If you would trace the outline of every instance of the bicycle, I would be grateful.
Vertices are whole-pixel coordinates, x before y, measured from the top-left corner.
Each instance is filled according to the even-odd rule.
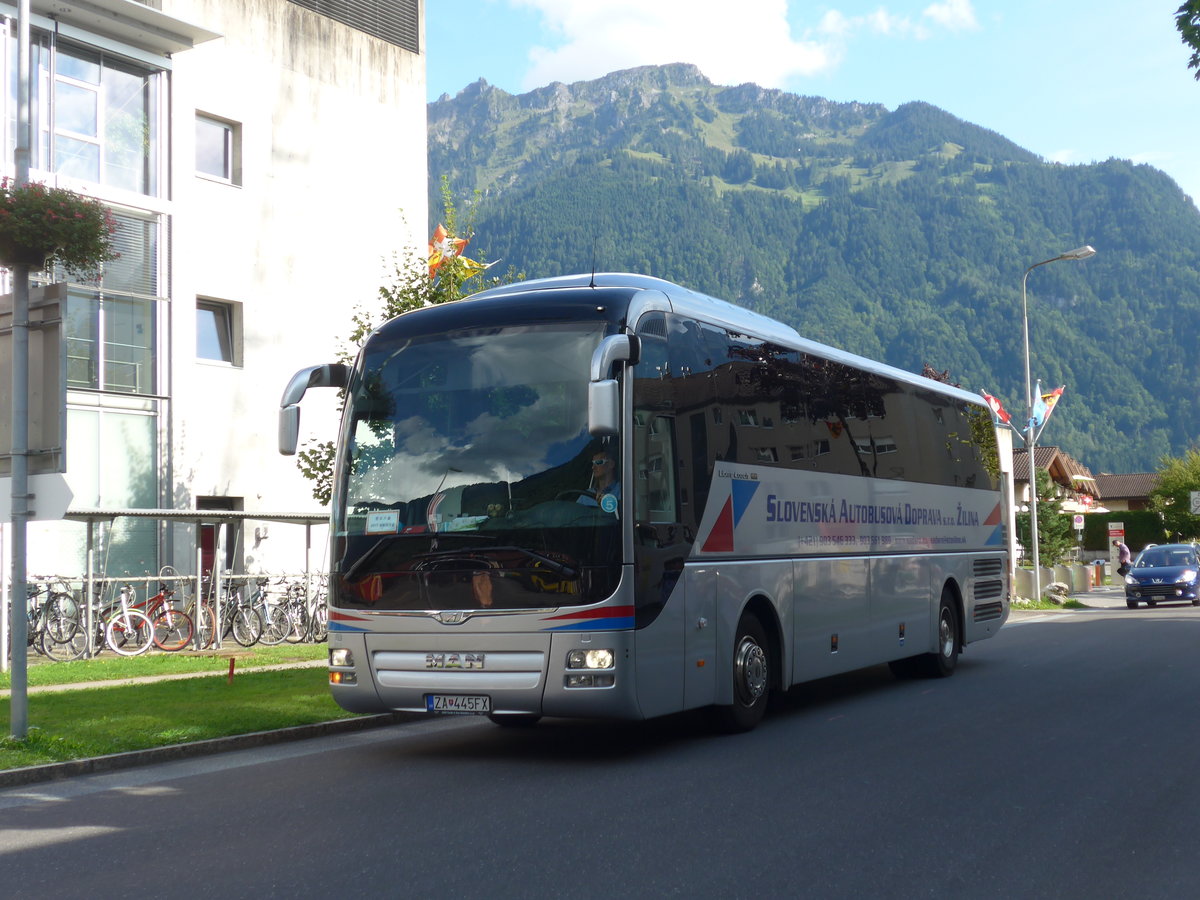
[[[249,598],[244,597],[242,586],[227,581],[224,586],[224,601],[222,610],[223,628],[221,633],[223,638],[231,636],[242,646],[249,647],[258,642],[264,630],[263,620]]]
[[[133,586],[125,583],[120,589],[115,602],[100,611],[100,619],[103,623],[105,640],[106,645],[116,653],[125,656],[135,656],[147,652],[154,643],[154,625],[149,616],[133,606],[136,596]]]
[[[311,601],[306,598],[306,585],[298,581],[288,584],[285,594],[288,614],[292,621],[292,627],[285,638],[291,643],[298,643],[303,641],[322,642],[328,638],[328,614],[324,591],[322,588]]]
[[[267,590],[270,580],[266,577],[256,579],[257,588],[251,598],[251,605],[259,615],[263,622],[263,630],[259,638],[260,643],[271,646],[282,643],[292,630],[293,624],[285,606],[273,600]],[[281,578],[280,584],[285,583]]]
[[[58,661],[67,661],[78,658],[86,651],[86,642],[79,619],[79,608],[69,584],[65,579],[55,577],[46,579],[28,585],[29,603],[27,610],[27,645],[48,658]]]
[[[170,601],[176,591],[161,583],[159,593],[146,601],[146,613],[152,617],[154,632],[154,645],[167,652],[173,652],[181,650],[191,642],[194,632],[194,624],[191,618],[183,611],[175,608]]]

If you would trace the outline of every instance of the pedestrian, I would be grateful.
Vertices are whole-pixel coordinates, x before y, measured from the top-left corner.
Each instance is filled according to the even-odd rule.
[[[1113,546],[1117,548],[1118,558],[1118,566],[1117,571],[1118,575],[1123,576],[1127,575],[1130,570],[1131,552],[1129,548],[1124,542],[1119,539],[1113,539]]]

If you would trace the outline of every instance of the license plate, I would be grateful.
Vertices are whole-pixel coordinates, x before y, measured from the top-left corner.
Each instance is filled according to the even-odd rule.
[[[425,696],[427,712],[451,714],[485,714],[491,712],[490,697],[486,695],[448,695],[433,694]]]

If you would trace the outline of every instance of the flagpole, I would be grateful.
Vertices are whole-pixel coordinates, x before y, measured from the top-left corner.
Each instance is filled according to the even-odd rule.
[[[1028,416],[1025,438],[1030,482],[1030,515],[1033,573],[1033,595],[1031,599],[1036,603],[1041,600],[1040,569],[1037,506],[1037,486],[1035,458],[1035,449],[1036,436],[1034,424],[1029,332],[1029,324],[1026,283],[1030,272],[1035,268],[1053,260],[1048,260],[1029,267],[1025,272],[1022,281],[1022,301],[1024,340],[1025,384]]]
[[[1031,375],[1028,308],[1027,299],[1027,280],[1033,269],[1054,262],[1064,260],[1082,260],[1091,257],[1096,252],[1089,244],[1055,257],[1036,263],[1026,269],[1021,284],[1024,342],[1025,381],[1028,417],[1026,428],[1026,443],[1030,482],[1030,514],[1033,572],[1033,602],[1040,602],[1041,596],[1039,543],[1037,509],[1037,488],[1035,456],[1037,434],[1034,421],[1034,405]]]

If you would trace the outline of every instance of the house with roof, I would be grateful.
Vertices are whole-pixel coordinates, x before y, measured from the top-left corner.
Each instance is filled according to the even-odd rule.
[[[1108,512],[1112,508],[1107,505],[1107,493],[1101,490],[1097,479],[1086,466],[1076,460],[1057,446],[1035,447],[1035,464],[1037,468],[1047,471],[1055,487],[1055,494],[1061,505],[1061,511],[1069,513],[1087,513]],[[1031,481],[1028,449],[1014,448],[1013,456],[1014,500],[1018,511],[1026,510],[1030,501],[1031,491]],[[1103,497],[1106,504],[1099,503]]]
[[[1157,472],[1120,474],[1100,473],[1095,477],[1098,487],[1105,500],[1105,506],[1111,511],[1136,511],[1149,509],[1149,495],[1155,486]]]

